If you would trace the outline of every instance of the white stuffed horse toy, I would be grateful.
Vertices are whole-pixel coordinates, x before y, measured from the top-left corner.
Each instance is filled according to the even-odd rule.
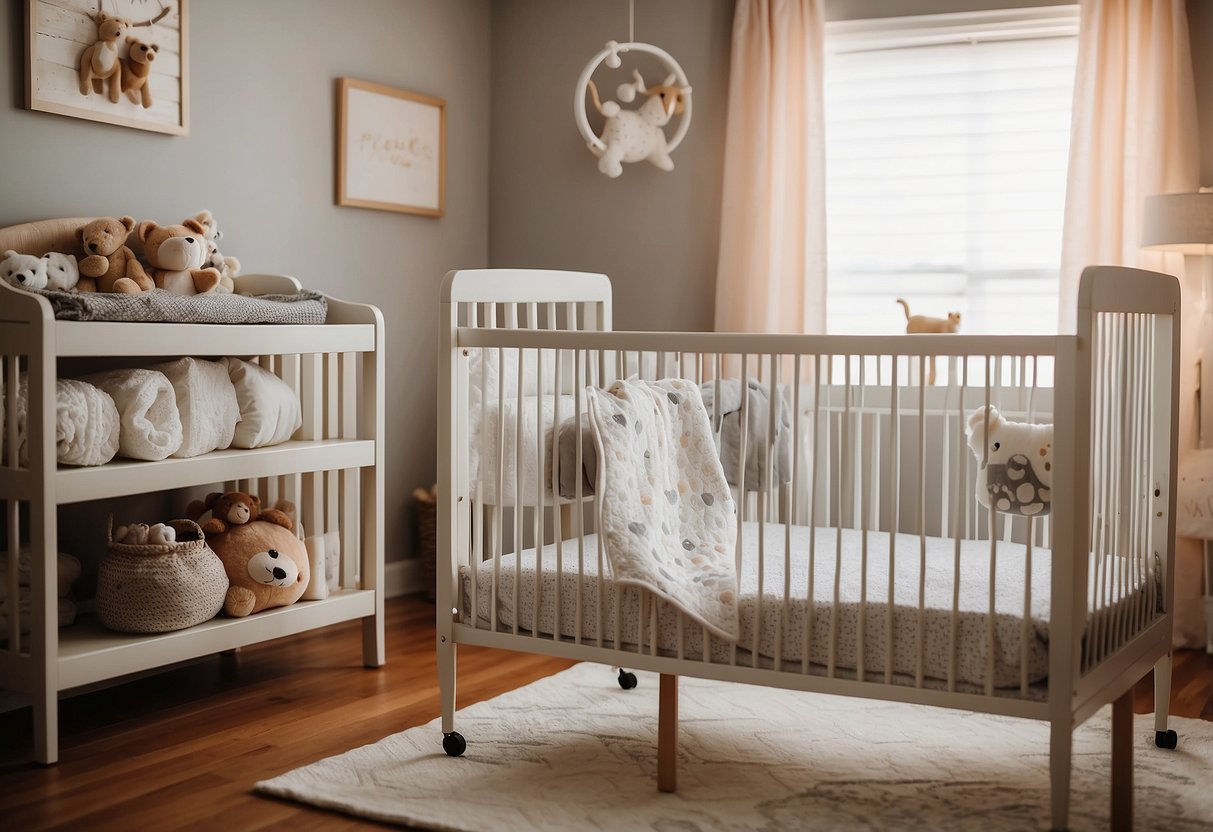
[[[595,107],[607,119],[601,140],[605,145],[605,150],[594,149],[599,158],[598,168],[601,172],[614,179],[622,174],[622,162],[636,162],[647,160],[660,169],[668,172],[675,166],[669,154],[664,128],[675,114],[681,114],[685,108],[685,97],[691,94],[690,86],[675,86],[676,76],[671,73],[662,84],[648,88],[638,70],[634,72],[635,81],[621,85],[617,90],[618,97],[627,104],[633,101],[639,92],[649,97],[637,110],[623,110],[616,101],[601,102],[596,85],[590,80],[589,86]]]

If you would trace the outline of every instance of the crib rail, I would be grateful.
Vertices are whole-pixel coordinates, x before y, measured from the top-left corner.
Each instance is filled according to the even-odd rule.
[[[498,293],[487,302],[473,291],[452,299],[440,381],[440,499],[440,606],[440,640],[460,629],[513,636],[518,647],[575,656],[574,648],[608,652],[618,665],[640,655],[764,673],[831,681],[1027,701],[1041,699],[1054,681],[1068,697],[1071,679],[1059,667],[1091,671],[1165,615],[1170,507],[1174,440],[1172,370],[1172,307],[1105,312],[1089,292],[1091,336],[838,336],[609,332],[609,298],[541,303],[542,288],[513,301],[507,287],[483,282]],[[585,389],[628,378],[682,378],[721,399],[722,384],[762,391],[764,426],[749,415],[760,399],[741,394],[736,432],[740,464],[728,476],[738,505],[736,566],[743,591],[741,640],[729,644],[640,589],[614,590],[597,522],[602,505],[582,469],[591,453]],[[1058,443],[1051,515],[1037,517],[996,514],[975,499],[976,474],[990,451],[970,448],[965,428],[971,413],[991,404],[1012,420],[1055,424]],[[562,452],[559,425],[573,432],[573,494],[561,491]],[[787,412],[791,470],[776,473],[780,412]],[[718,446],[726,440],[725,418],[715,412],[712,427]]]

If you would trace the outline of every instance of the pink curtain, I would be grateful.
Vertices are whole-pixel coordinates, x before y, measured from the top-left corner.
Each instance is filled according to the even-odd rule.
[[[1199,184],[1199,151],[1195,92],[1185,0],[1083,0],[1082,5],[1063,236],[1059,326],[1062,332],[1074,332],[1078,280],[1084,266],[1097,263],[1136,266],[1184,276],[1183,255],[1141,251],[1140,242],[1144,198],[1153,194],[1196,191]],[[1204,632],[1201,604],[1201,550],[1198,541],[1180,540],[1176,573],[1176,644],[1203,644]],[[1192,447],[1194,437],[1194,373],[1181,369],[1180,447]],[[1197,303],[1185,303],[1183,367],[1192,368],[1199,328]],[[1185,295],[1200,288],[1184,284]]]
[[[722,331],[771,332],[824,332],[826,292],[825,183],[823,87],[824,12],[821,0],[737,0],[733,29],[721,228],[716,291],[715,328]]]
[[[1073,332],[1079,276],[1087,264],[1114,264],[1159,269],[1166,265],[1182,268],[1181,257],[1164,262],[1159,254],[1139,250],[1143,197],[1161,193],[1195,191],[1199,183],[1199,153],[1194,82],[1184,0],[1083,0],[1082,5],[1063,236],[1060,311],[1062,332]]]

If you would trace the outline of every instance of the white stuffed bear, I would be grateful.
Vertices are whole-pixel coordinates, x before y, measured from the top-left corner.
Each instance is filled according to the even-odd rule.
[[[24,255],[12,250],[6,250],[0,263],[0,278],[16,287],[31,290],[38,290],[45,289],[48,283],[47,270],[47,260],[33,255]]]
[[[690,95],[692,88],[675,86],[676,76],[672,74],[661,84],[648,89],[639,72],[634,72],[635,82],[619,86],[617,93],[624,102],[631,102],[639,92],[650,97],[636,110],[624,110],[614,101],[600,102],[597,89],[591,80],[589,87],[596,107],[606,120],[601,140],[606,146],[604,151],[592,148],[599,157],[598,167],[601,172],[614,179],[622,174],[622,162],[638,162],[646,159],[661,170],[670,171],[675,166],[669,155],[664,127],[676,113],[681,113],[685,108],[685,98]]]
[[[56,252],[51,252],[43,256],[47,266],[48,289],[58,291],[75,291],[80,277],[77,259],[73,255]]]
[[[1052,449],[1053,425],[1010,422],[992,407],[976,409],[968,418],[968,443],[979,464],[986,463],[977,473],[976,498],[980,504],[1003,513],[1031,516],[1047,514],[1051,508],[1053,454]]]

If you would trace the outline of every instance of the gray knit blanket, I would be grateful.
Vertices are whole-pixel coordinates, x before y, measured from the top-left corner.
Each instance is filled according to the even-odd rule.
[[[36,292],[51,302],[57,320],[84,321],[225,324],[325,324],[327,309],[325,297],[319,292],[304,289],[297,293],[251,296],[232,294],[206,294],[184,297],[160,288],[135,295],[49,291]]]

